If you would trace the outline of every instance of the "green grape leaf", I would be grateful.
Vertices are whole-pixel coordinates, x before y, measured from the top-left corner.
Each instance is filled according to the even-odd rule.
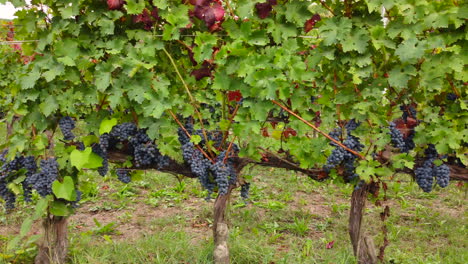
[[[195,143],[193,144],[198,145],[202,140],[201,136],[197,135],[191,135],[191,137],[190,142]]]
[[[145,1],[141,0],[127,0],[126,3],[125,7],[126,7],[128,15],[129,14],[138,14],[142,13],[142,12],[145,7]]]
[[[73,213],[73,209],[67,204],[63,201],[56,200],[52,202],[49,208],[49,212],[54,215],[57,216],[68,216]]]
[[[57,198],[61,198],[66,200],[69,201],[75,201],[76,199],[76,193],[74,184],[73,180],[70,176],[66,176],[63,178],[63,182],[60,182],[57,180],[52,183],[52,190],[54,194]]]
[[[83,168],[90,168],[88,169],[98,168],[102,166],[102,158],[97,155],[98,154],[93,153],[91,148],[87,147],[84,151],[81,151],[76,149],[72,151],[70,155],[70,159],[72,166],[74,166],[79,170]]]
[[[113,119],[106,119],[102,120],[101,125],[100,123],[99,134],[101,135],[105,133],[109,133],[116,124],[117,126],[117,122],[118,122],[116,118],[111,118]]]

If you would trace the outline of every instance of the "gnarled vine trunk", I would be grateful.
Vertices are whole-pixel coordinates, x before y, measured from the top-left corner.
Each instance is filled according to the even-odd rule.
[[[363,213],[365,208],[369,185],[366,184],[360,188],[353,191],[351,201],[351,205],[349,221],[349,232],[351,240],[353,246],[353,250],[354,254],[358,260],[358,264],[373,264],[377,263],[377,256],[374,244],[372,238],[362,232]]]
[[[35,264],[62,264],[66,263],[66,258],[68,250],[68,217],[64,217],[51,215],[49,215],[43,219],[43,236],[40,241],[38,246],[39,250],[37,255],[35,259]]]
[[[230,264],[229,251],[227,240],[229,233],[228,225],[225,221],[225,214],[228,201],[233,188],[232,184],[228,190],[227,194],[223,195],[218,195],[215,202],[214,207],[214,221],[213,225],[214,247],[214,252],[213,252],[215,264]]]

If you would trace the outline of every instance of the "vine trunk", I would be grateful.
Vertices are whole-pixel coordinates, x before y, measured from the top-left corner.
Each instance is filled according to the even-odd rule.
[[[363,214],[365,208],[369,185],[366,184],[360,188],[353,191],[351,199],[351,205],[349,221],[349,232],[351,240],[353,246],[353,250],[354,254],[357,259],[359,264],[373,264],[377,263],[377,256],[374,244],[372,238],[362,232]]]
[[[66,258],[68,250],[68,232],[67,228],[68,224],[68,217],[49,215],[43,219],[43,236],[39,243],[38,248],[38,253],[35,259],[35,264],[62,264],[66,263]]]

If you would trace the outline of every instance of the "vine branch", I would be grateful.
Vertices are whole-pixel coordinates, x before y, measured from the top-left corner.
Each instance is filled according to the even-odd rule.
[[[349,152],[357,156],[362,160],[366,160],[364,159],[366,158],[357,152],[347,147],[337,140],[336,140],[327,134],[323,132],[315,126],[295,113],[293,111],[282,105],[278,102],[274,100],[271,100],[273,103],[279,106],[286,111],[297,118],[304,123],[318,132],[324,136]]]

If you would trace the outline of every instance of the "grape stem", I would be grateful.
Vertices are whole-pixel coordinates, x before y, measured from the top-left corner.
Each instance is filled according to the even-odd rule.
[[[226,163],[226,161],[228,157],[228,155],[232,147],[234,140],[235,142],[236,137],[234,137],[232,141],[230,143],[226,151],[225,158],[224,156],[223,163]]]
[[[448,77],[448,75],[446,78],[450,85],[452,89],[457,96],[458,97],[460,98],[460,94],[456,88],[453,82],[454,81],[451,81]]]
[[[226,141],[228,136],[229,130],[231,127],[233,120],[236,115],[240,105],[238,104],[237,103],[236,107],[233,112],[230,118],[229,119],[229,123],[227,128],[225,132],[224,133],[223,138],[223,142],[222,140],[221,146],[225,146],[224,145]]]
[[[326,1],[321,0],[320,3],[323,7],[324,7],[329,11],[330,11],[333,16],[335,16],[335,14],[333,10],[324,2]]]
[[[192,137],[188,131],[185,128],[182,124],[178,119],[174,113],[170,110],[168,110],[168,111],[176,122],[190,139],[192,138]],[[207,158],[214,164],[216,164],[215,163],[211,157],[197,144],[194,145],[200,150],[203,155]]]
[[[324,136],[349,152],[357,156],[362,160],[366,160],[364,159],[366,158],[357,152],[347,147],[340,142],[341,141],[336,140],[327,134],[323,132],[315,126],[297,114],[293,112],[293,111],[282,105],[278,102],[274,100],[271,100],[272,102],[280,107],[289,113],[297,118],[304,123],[318,132]]]

